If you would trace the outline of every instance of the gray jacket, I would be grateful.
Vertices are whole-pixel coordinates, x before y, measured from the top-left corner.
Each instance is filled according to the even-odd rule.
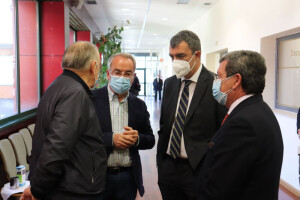
[[[44,94],[39,104],[38,108],[37,119],[33,139],[33,145],[32,154],[30,162],[30,177],[32,194],[37,198],[41,199],[45,196],[57,191],[63,191],[75,194],[93,195],[98,194],[104,189],[107,160],[105,147],[103,143],[102,134],[101,130],[94,107],[90,99],[91,91],[81,78],[70,70],[64,70],[63,74],[58,77],[49,87]]]

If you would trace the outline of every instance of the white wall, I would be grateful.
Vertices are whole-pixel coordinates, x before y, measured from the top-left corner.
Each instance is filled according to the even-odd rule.
[[[196,33],[200,38],[202,45],[202,62],[206,65],[206,54],[228,48],[228,52],[235,50],[246,49],[260,52],[265,56],[268,69],[266,77],[266,88],[263,95],[265,100],[274,111],[280,124],[282,132],[284,144],[284,159],[282,169],[281,178],[289,184],[299,190],[298,159],[297,148],[300,143],[296,133],[296,113],[278,110],[274,108],[275,86],[275,47],[276,35],[285,35],[281,33],[287,31],[291,33],[295,31],[299,31],[300,23],[300,0],[294,0],[221,0],[199,19],[188,28]]]

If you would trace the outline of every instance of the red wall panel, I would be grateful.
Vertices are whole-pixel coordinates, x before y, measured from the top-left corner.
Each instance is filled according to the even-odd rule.
[[[41,2],[41,40],[42,48],[41,46],[42,54],[42,72],[43,88],[44,92],[47,88],[57,76],[61,74],[62,70],[61,65],[61,60],[65,49],[64,24],[64,2],[50,1]]]
[[[37,2],[33,1],[19,1],[18,5],[19,13],[19,43],[20,61],[19,59],[20,67],[20,94],[21,108],[21,112],[37,107],[38,101],[38,70],[37,61],[38,57],[37,53],[37,8],[36,6]]]
[[[90,35],[91,37],[90,32],[90,31],[77,31],[77,36],[76,34],[77,38],[77,41],[89,41],[90,43],[91,39]]]

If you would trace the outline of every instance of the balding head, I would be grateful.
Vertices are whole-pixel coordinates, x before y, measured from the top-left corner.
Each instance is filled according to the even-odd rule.
[[[83,41],[79,41],[72,44],[65,50],[62,61],[62,68],[67,69],[88,70],[92,61],[96,61],[98,64],[100,61],[99,53],[97,47],[93,44],[89,42]]]

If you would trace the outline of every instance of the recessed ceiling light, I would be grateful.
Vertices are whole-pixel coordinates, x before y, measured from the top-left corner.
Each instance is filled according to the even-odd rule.
[[[165,18],[161,18],[162,21],[168,21],[168,18],[164,17]]]
[[[188,4],[189,2],[189,0],[178,0],[177,3],[178,4]]]
[[[131,9],[125,8],[120,9],[123,11],[129,11]]]
[[[155,33],[152,35],[156,36],[159,34]]]

